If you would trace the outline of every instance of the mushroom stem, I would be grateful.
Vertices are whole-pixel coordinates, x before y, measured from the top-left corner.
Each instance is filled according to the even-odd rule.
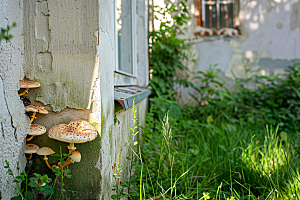
[[[33,112],[32,117],[31,115],[30,123],[32,123],[35,118],[36,114],[36,112]]]
[[[45,161],[47,166],[48,166],[49,169],[52,169],[48,162],[48,159],[46,155],[45,154],[44,159]]]
[[[27,93],[28,93],[29,88],[26,88],[23,92],[18,95],[21,96]]]
[[[26,141],[29,141],[33,139],[34,135],[31,135],[31,137],[27,138],[26,137]]]
[[[70,143],[69,147],[68,145],[69,153],[70,154],[77,149],[76,148],[74,145],[74,143]]]
[[[30,154],[30,157],[26,159],[29,160],[32,158],[32,154]]]
[[[69,156],[67,160],[62,166],[63,169],[73,163],[75,162],[73,161]]]

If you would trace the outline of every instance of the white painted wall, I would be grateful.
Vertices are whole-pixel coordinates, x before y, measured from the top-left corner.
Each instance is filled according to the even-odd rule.
[[[119,154],[122,158],[124,165],[128,151],[128,146],[125,139],[130,135],[131,115],[131,109],[121,111],[115,114],[120,118],[121,125],[114,125],[114,71],[115,61],[114,2],[105,0],[63,1],[50,0],[46,1],[16,0],[0,0],[0,27],[5,27],[9,24],[16,22],[18,26],[10,31],[13,37],[10,42],[2,41],[0,48],[0,173],[0,188],[2,199],[9,199],[17,194],[16,186],[6,172],[4,160],[8,160],[15,176],[19,174],[16,170],[17,162],[20,162],[20,173],[24,170],[26,163],[24,154],[25,138],[29,130],[30,124],[23,105],[18,95],[19,81],[23,79],[25,75],[31,79],[37,78],[42,84],[41,89],[31,90],[27,96],[33,104],[44,105],[49,111],[48,115],[38,115],[35,122],[44,125],[49,130],[53,125],[70,121],[79,118],[90,121],[98,130],[101,140],[96,140],[97,144],[93,144],[94,151],[88,150],[90,143],[78,145],[84,154],[85,159],[93,157],[95,159],[84,165],[90,169],[90,174],[95,174],[95,178],[90,176],[86,181],[92,180],[89,185],[97,188],[93,188],[94,193],[90,198],[105,199],[110,199],[114,182],[111,166],[116,162]],[[147,12],[147,4],[142,0],[137,0],[137,19],[138,77],[140,86],[148,85]],[[35,140],[32,140],[42,146],[47,145],[54,148],[65,145],[48,138],[46,134]],[[136,104],[138,110],[139,124],[143,125],[147,108],[147,98]],[[74,198],[82,199],[82,195],[91,195],[85,186]],[[80,173],[80,163],[75,168],[71,174]],[[71,188],[76,188],[76,182],[67,182]],[[87,153],[100,151],[100,153],[89,157]]]
[[[205,71],[211,65],[218,64],[218,67],[222,72],[221,76],[226,79],[230,87],[233,86],[233,79],[232,70],[238,78],[243,78],[245,75],[241,60],[249,59],[248,67],[255,69],[261,68],[259,74],[269,75],[273,75],[284,72],[294,59],[300,59],[300,1],[296,0],[240,0],[240,10],[239,17],[242,34],[238,36],[229,37],[219,36],[196,36],[193,34],[201,29],[196,26],[195,13],[195,0],[189,0],[187,4],[189,8],[192,19],[185,27],[189,28],[186,34],[179,37],[187,39],[191,39],[196,44],[192,46],[191,51],[196,54],[197,64],[187,63],[189,69],[196,72],[200,70]],[[192,89],[185,89],[181,91],[180,101],[185,104],[191,100],[187,94]],[[192,82],[193,75],[189,75]],[[194,82],[196,85],[201,83]]]
[[[10,33],[14,37],[9,41],[2,41],[0,45],[0,150],[1,154],[0,159],[0,188],[2,199],[9,199],[17,194],[16,187],[16,183],[13,183],[13,178],[7,174],[7,169],[4,168],[6,159],[9,162],[15,176],[18,176],[17,165],[19,161],[20,169],[19,173],[23,171],[26,163],[24,151],[25,138],[29,130],[30,124],[28,117],[26,116],[24,107],[18,95],[19,85],[19,80],[23,79],[22,61],[23,47],[22,29],[23,13],[22,8],[23,6],[22,1],[16,0],[0,0],[0,27],[4,28],[8,25],[12,25],[13,21],[17,23],[17,27],[11,29]]]

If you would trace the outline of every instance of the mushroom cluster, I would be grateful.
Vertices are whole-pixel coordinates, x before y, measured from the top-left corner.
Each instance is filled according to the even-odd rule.
[[[76,162],[80,162],[81,158],[80,152],[76,150],[74,143],[83,143],[94,140],[97,136],[97,131],[89,122],[82,120],[74,120],[66,124],[58,124],[54,126],[49,130],[48,134],[49,138],[69,143],[68,149],[70,155],[62,166],[63,168],[67,167],[72,163]],[[47,131],[45,127],[37,124],[32,124],[36,116],[36,113],[44,114],[48,114],[48,112],[43,106],[25,105],[25,112],[32,112],[30,119],[31,126],[28,135],[31,136],[27,138],[26,141],[30,141],[34,136],[42,135]],[[32,154],[35,153],[39,155],[43,155],[46,165],[51,169],[47,156],[55,153],[51,148],[47,147],[40,147],[34,144],[27,144],[25,148],[25,154],[30,154],[28,160],[32,158]],[[21,80],[19,83],[20,88],[25,89],[19,96],[26,94],[30,88],[37,88],[41,86],[38,82],[32,81],[27,81]],[[55,167],[57,165],[52,165]]]
[[[67,124],[58,124],[54,126],[49,130],[48,134],[49,138],[55,139],[60,141],[69,143],[68,150],[69,148],[69,154],[73,154],[68,157],[68,158],[66,162],[64,163],[63,167],[65,167],[75,162],[80,162],[81,156],[80,152],[76,151],[75,152],[76,148],[73,143],[83,143],[94,140],[97,136],[97,131],[89,122],[82,120],[74,120],[72,121],[71,121]]]
[[[41,135],[45,133],[47,129],[43,126],[36,124],[32,124],[32,123],[35,118],[37,112],[42,114],[46,114],[49,112],[42,106],[40,106],[29,105],[25,106],[25,112],[31,112],[33,113],[30,118],[30,120],[31,126],[28,135],[31,136],[26,139],[27,142],[31,140],[35,136]],[[34,144],[27,144],[25,148],[25,154],[30,154],[30,156],[28,159],[29,161],[32,157],[32,153],[36,153],[39,155],[44,155],[45,157],[44,159],[48,167],[51,169],[51,167],[48,162],[47,159],[48,159],[46,156],[54,153],[54,151],[48,147],[44,147],[40,148],[40,147]],[[19,93],[19,97],[27,93],[30,88],[37,88],[41,86],[39,82],[33,81],[26,81],[23,80],[19,81],[19,86],[21,89],[25,89],[23,92]]]

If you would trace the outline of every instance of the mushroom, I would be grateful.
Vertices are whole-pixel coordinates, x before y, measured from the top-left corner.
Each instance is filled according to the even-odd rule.
[[[74,151],[73,150],[72,155],[69,156],[69,160],[68,158],[67,160],[63,165],[62,167],[64,168],[71,164],[72,163],[76,162],[80,162],[81,158],[81,155],[79,151]]]
[[[54,126],[49,130],[48,134],[49,138],[55,139],[63,142],[67,142],[71,144],[68,147],[70,155],[76,148],[75,146],[74,148],[74,143],[83,143],[94,140],[97,136],[97,131],[89,122],[82,120],[74,120],[69,122],[69,124],[58,124]]]
[[[30,141],[35,135],[41,135],[45,133],[46,132],[46,128],[44,126],[35,124],[31,124],[30,130],[28,134],[29,135],[31,135],[31,137],[27,138],[26,141]]]
[[[37,152],[39,150],[39,146],[34,144],[27,144],[25,147],[25,154],[30,154],[30,157],[26,160],[30,160],[32,158],[32,154]]]
[[[32,123],[34,119],[37,112],[41,113],[42,114],[48,114],[48,112],[43,106],[39,106],[29,105],[25,107],[25,111],[28,112],[33,112],[33,115],[31,116],[30,123]]]
[[[19,81],[19,86],[20,88],[24,88],[26,90],[18,95],[21,96],[27,93],[28,91],[28,89],[33,88],[37,88],[41,86],[40,83],[39,83],[35,81],[25,81],[23,80]]]
[[[50,170],[51,168],[50,164],[49,166],[47,155],[50,155],[55,153],[51,148],[47,147],[43,147],[41,148],[36,152],[38,155],[42,155],[44,156],[44,160],[45,160],[46,164]]]

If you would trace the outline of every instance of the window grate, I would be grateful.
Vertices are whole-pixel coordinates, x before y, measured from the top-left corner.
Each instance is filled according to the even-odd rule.
[[[237,18],[239,10],[239,1],[237,0],[196,0],[196,22],[198,26],[201,26],[207,28],[214,29],[231,28],[235,28],[239,25],[238,24]]]

